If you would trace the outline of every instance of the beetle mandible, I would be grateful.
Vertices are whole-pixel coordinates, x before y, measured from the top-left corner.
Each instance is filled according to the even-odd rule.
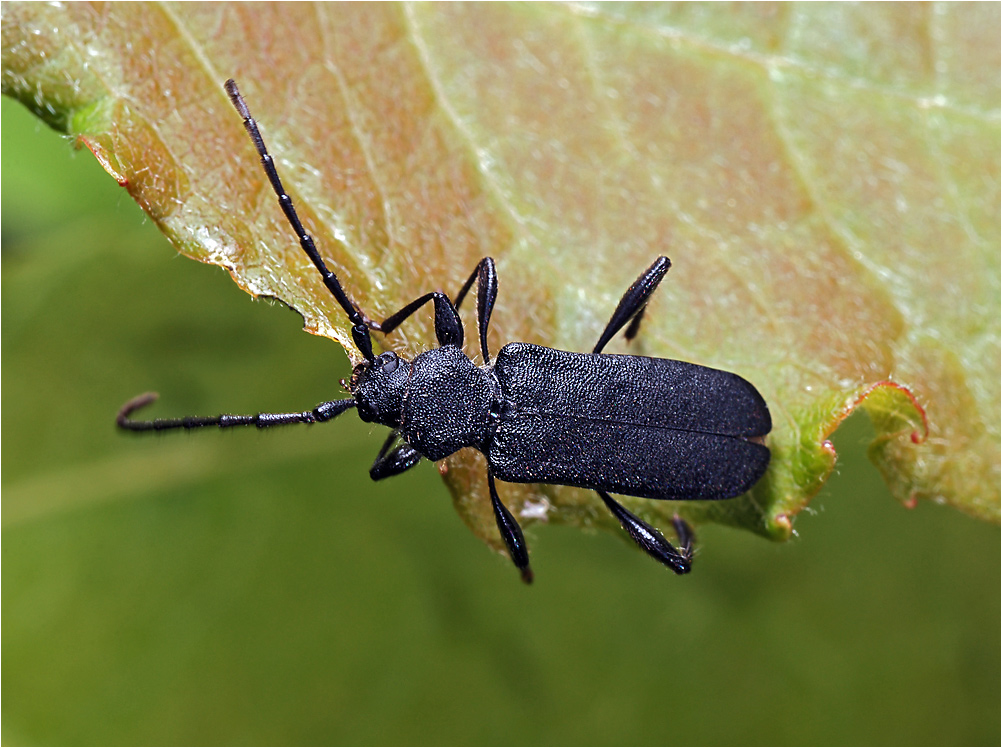
[[[486,336],[499,285],[493,259],[482,258],[453,301],[441,291],[426,293],[380,323],[370,320],[348,296],[305,230],[245,102],[232,78],[224,86],[259,154],[267,176],[302,247],[352,324],[352,337],[364,360],[355,367],[347,386],[351,397],[322,403],[307,412],[133,420],[130,414],[157,398],[149,392],[126,403],[117,416],[118,427],[136,432],[253,425],[261,428],[287,424],[328,422],[353,407],[363,421],[382,424],[392,429],[369,471],[373,481],[403,473],[424,458],[438,461],[468,446],[486,455],[489,492],[498,529],[511,558],[526,582],[532,581],[527,547],[519,523],[499,498],[495,481],[553,484],[594,489],[634,541],[650,555],[680,575],[690,570],[694,537],[690,527],[676,516],[672,523],[681,547],[675,548],[661,533],[610,497],[610,493],[666,500],[715,500],[735,497],[750,489],[766,471],[771,453],[762,441],[772,428],[768,406],[754,386],[736,374],[680,361],[639,356],[602,354],[604,347],[626,324],[626,339],[635,337],[649,299],[671,266],[667,257],[659,257],[626,291],[590,355],[570,352],[524,343],[509,343],[491,361]],[[437,347],[406,361],[391,350],[374,355],[370,331],[389,334],[427,302],[433,303]],[[457,310],[476,281],[478,330],[483,366],[478,366],[463,352],[464,330]]]

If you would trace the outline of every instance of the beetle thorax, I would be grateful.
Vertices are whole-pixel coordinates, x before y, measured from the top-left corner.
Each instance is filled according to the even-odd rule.
[[[410,369],[410,377],[404,397],[400,425],[400,435],[414,448],[430,460],[439,460],[464,447],[472,446],[482,449],[486,442],[490,426],[490,408],[496,394],[496,384],[487,370],[477,366],[456,346],[448,345],[424,352],[415,358]]]

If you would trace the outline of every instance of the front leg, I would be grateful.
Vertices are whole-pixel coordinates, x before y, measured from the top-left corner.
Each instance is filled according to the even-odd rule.
[[[369,471],[371,479],[375,481],[394,476],[404,472],[417,464],[423,456],[408,444],[404,443],[391,451],[391,447],[396,441],[399,435],[397,431],[393,431],[383,445]]]

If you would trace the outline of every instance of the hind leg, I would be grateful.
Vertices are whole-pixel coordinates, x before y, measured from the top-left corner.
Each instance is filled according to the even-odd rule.
[[[649,555],[679,574],[685,574],[691,570],[692,550],[694,537],[691,528],[679,517],[674,517],[673,524],[680,541],[681,549],[676,549],[658,530],[642,520],[613,499],[605,491],[597,490],[599,495],[633,540]]]
[[[662,256],[657,259],[631,286],[625,293],[593,350],[593,353],[600,353],[608,343],[622,327],[632,320],[626,332],[627,339],[631,339],[636,335],[649,298],[658,287],[671,265],[670,260]]]

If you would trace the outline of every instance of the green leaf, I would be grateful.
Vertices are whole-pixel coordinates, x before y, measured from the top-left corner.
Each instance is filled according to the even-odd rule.
[[[773,411],[772,467],[752,493],[733,501],[682,505],[634,500],[630,506],[662,527],[676,510],[693,521],[732,524],[781,540],[836,463],[828,436],[858,404],[870,414],[878,433],[870,454],[900,502],[933,499],[998,523],[1000,500],[999,5],[738,6],[588,5],[69,5],[9,4],[3,10],[3,90],[91,150],[185,255],[227,268],[241,289],[280,299],[301,313],[307,330],[351,345],[346,321],[294,240],[221,83],[236,77],[308,229],[352,296],[372,318],[381,318],[430,288],[454,292],[482,255],[496,257],[502,284],[489,343],[524,340],[572,350],[589,350],[626,286],[659,254],[669,254],[674,266],[650,308],[634,352],[687,360],[737,372],[759,387]],[[504,499],[518,517],[582,526],[616,526],[591,492],[559,487],[504,485]],[[440,464],[461,516],[479,537],[500,548],[487,494],[483,458],[469,449]],[[418,319],[384,343],[411,355],[433,340],[430,319]]]

